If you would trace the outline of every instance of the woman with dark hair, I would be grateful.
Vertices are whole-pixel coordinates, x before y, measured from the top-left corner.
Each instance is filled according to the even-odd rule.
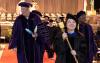
[[[67,17],[65,24],[65,28],[63,32],[59,30],[55,38],[54,50],[55,50],[57,56],[56,59],[55,63],[88,63],[86,61],[87,57],[86,59],[87,55],[87,48],[86,50],[87,46],[87,42],[85,40],[84,35],[77,30],[77,21],[75,17],[71,14],[67,14],[67,15],[66,19]]]

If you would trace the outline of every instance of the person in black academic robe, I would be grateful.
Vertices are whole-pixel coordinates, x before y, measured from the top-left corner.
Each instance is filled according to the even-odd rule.
[[[77,24],[76,19],[73,15],[69,14],[67,15],[67,19],[65,23],[65,27],[63,32],[60,30],[59,29],[56,35],[54,44],[54,48],[56,55],[56,59],[55,63],[76,63],[76,62],[73,56],[74,54],[76,56],[78,63],[89,63],[86,61],[87,57],[86,59],[87,55],[86,52],[87,54],[87,48],[86,50],[87,46],[87,41],[86,43],[85,38],[83,34],[78,31],[76,25],[77,27]],[[69,46],[68,41],[69,41],[70,44],[72,48],[72,51]],[[67,39],[68,37],[68,40]]]
[[[54,46],[55,36],[58,31],[58,29],[61,29],[58,27],[53,25],[53,20],[51,18],[48,23],[49,24],[46,24],[48,31],[49,29],[49,35],[51,43],[50,41],[50,47],[49,48],[45,47],[46,50],[48,55],[48,58],[53,58],[54,55],[53,44]]]
[[[88,56],[86,57],[88,57],[87,61],[90,63],[92,63],[93,59],[93,55],[94,57],[97,51],[97,47],[95,42],[94,41],[94,35],[91,25],[87,24],[89,23],[85,23],[86,21],[86,13],[83,11],[79,11],[81,12],[78,12],[76,17],[77,17],[79,23],[79,27],[78,27],[80,32],[82,32],[85,36],[88,43],[89,48],[88,46],[87,50],[88,48],[88,54],[87,52]]]
[[[41,42],[42,44],[47,43],[48,39],[49,41],[48,34],[46,32],[45,26],[41,24],[41,21],[39,16],[33,13],[30,13],[29,11],[29,7],[30,3],[25,2],[21,2],[20,4],[19,2],[19,6],[21,6],[22,10],[22,14],[17,17],[14,23],[12,30],[12,34],[9,44],[9,49],[12,49],[17,50],[17,55],[18,63],[41,63],[40,55],[41,51],[40,53],[40,48]],[[34,34],[34,32],[35,30],[33,29],[36,29],[36,25],[37,27],[37,35]],[[26,28],[30,30],[32,33],[31,35],[30,32],[28,32],[25,30]],[[46,34],[48,35],[43,35]],[[27,15],[28,13],[28,17]],[[24,12],[25,11],[27,12]],[[33,36],[34,35],[34,38]]]

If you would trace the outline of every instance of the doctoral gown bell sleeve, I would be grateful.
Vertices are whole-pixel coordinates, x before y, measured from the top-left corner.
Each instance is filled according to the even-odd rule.
[[[97,47],[95,42],[94,41],[94,35],[92,29],[91,25],[90,27],[89,25],[88,28],[89,34],[88,32],[89,39],[88,37],[89,41],[89,60],[92,61],[93,59],[93,55],[94,57],[97,51]]]
[[[11,38],[9,42],[9,49],[16,48],[17,46],[18,39],[19,31],[18,29],[20,28],[20,24],[19,26],[20,22],[17,22],[20,20],[16,19],[12,28],[12,32],[13,30]]]

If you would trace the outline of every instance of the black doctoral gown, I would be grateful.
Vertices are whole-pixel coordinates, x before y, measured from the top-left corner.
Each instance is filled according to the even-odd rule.
[[[18,16],[15,21],[12,29],[12,34],[11,39],[9,43],[9,49],[17,48],[17,55],[18,63],[41,63],[40,54],[40,47],[41,43],[46,43],[48,41],[48,37],[47,39],[45,35],[44,37],[42,32],[47,30],[44,29],[46,28],[42,26],[44,25],[40,25],[41,23],[40,17],[38,15],[31,13],[30,14],[30,15],[28,19],[27,19],[22,15]],[[31,36],[33,35],[31,35],[25,31],[25,28],[27,28],[31,30],[33,32],[36,25],[38,26],[38,31],[37,29],[38,36],[36,40]],[[43,29],[45,30],[42,30]]]
[[[56,62],[54,63],[76,63],[71,53],[71,51],[67,42],[67,41],[62,39],[62,33],[60,33],[56,36],[55,41],[55,50],[57,57],[56,58]],[[79,63],[89,63],[86,61],[87,53],[86,55],[87,51],[87,48],[86,50],[87,46],[87,45],[84,37],[79,33],[76,33],[72,35],[68,34],[68,38],[70,43],[72,47],[76,52],[77,53],[76,57],[77,57]]]
[[[94,40],[94,36],[92,27],[88,24],[86,23],[81,23],[79,26],[79,31],[85,35],[87,42],[89,47],[87,47],[88,50],[87,55],[88,53],[87,59],[88,57],[87,61],[90,63],[92,63],[93,59],[93,55],[94,57],[97,51],[97,47],[96,44]]]

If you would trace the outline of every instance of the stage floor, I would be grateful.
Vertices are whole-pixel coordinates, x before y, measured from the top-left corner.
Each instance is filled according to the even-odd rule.
[[[17,63],[16,52],[11,50],[8,50],[8,44],[2,44],[2,47],[1,45],[2,49],[0,49],[0,63]],[[47,53],[45,52],[43,60],[44,62],[42,63],[54,63],[55,61],[56,55],[54,55],[54,58],[50,59],[47,57]]]
[[[8,44],[2,44],[0,50],[0,63],[17,63],[16,52],[12,51],[13,50],[8,50]],[[47,53],[45,52],[43,60],[44,62],[42,63],[55,63],[56,54],[55,53],[54,58],[50,59],[47,57]],[[92,63],[100,63],[100,61],[95,61]],[[2,48],[2,49],[1,50],[1,48]]]

